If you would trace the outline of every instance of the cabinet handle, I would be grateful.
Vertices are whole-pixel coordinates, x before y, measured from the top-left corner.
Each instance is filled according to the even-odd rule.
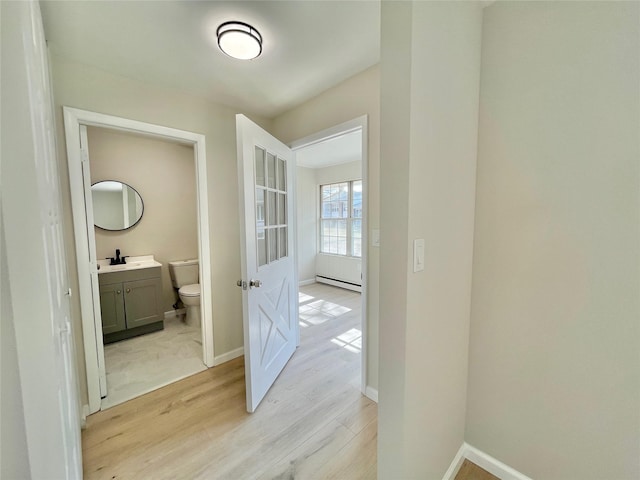
[[[126,291],[126,293],[130,293],[131,289],[130,291],[130,288],[127,288]]]
[[[121,294],[121,290],[117,290],[116,292],[118,295]]]

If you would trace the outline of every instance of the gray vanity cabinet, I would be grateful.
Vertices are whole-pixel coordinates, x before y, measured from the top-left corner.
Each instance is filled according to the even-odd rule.
[[[124,296],[122,292],[123,283],[116,283],[112,284],[100,285],[100,303],[102,322],[103,336],[126,329],[126,322],[124,302]]]
[[[141,269],[99,274],[100,301],[104,343],[109,343],[157,330],[163,329],[162,294],[162,287],[159,267]]]

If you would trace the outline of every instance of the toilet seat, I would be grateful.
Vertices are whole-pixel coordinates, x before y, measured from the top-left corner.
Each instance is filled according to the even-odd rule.
[[[201,293],[200,284],[193,284],[189,285],[186,285],[182,286],[179,290],[179,295],[187,297],[195,297],[200,296]]]

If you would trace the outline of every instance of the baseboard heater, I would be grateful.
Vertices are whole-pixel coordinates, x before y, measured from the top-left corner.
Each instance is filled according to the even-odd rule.
[[[324,283],[330,285],[355,291],[360,292],[362,291],[361,285],[359,284],[349,282],[342,280],[327,277],[318,275],[316,275],[316,281],[320,283]]]

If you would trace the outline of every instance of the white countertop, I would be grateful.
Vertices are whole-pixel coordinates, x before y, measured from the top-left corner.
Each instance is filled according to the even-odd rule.
[[[109,259],[102,259],[97,261],[98,267],[98,274],[132,270],[156,267],[160,267],[163,265],[155,260],[153,255],[144,255],[142,256],[131,256],[126,258],[126,264],[114,265],[109,265],[110,261]]]

